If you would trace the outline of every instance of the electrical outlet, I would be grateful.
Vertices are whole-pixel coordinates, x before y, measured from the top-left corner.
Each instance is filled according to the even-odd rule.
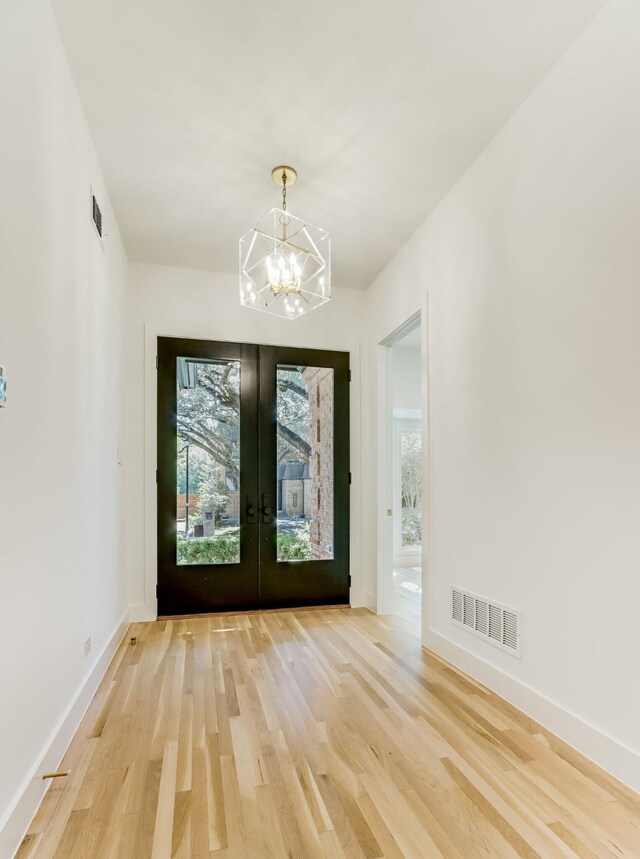
[[[84,655],[86,656],[90,653],[92,645],[92,641],[90,636],[85,642],[84,645]]]

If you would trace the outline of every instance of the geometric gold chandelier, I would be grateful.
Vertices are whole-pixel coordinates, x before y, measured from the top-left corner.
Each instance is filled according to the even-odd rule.
[[[239,240],[240,269],[239,282],[240,304],[285,318],[294,319],[330,301],[331,289],[330,237],[328,232],[287,212],[287,188],[294,184],[297,178],[297,170],[288,166],[277,166],[272,171],[272,180],[282,188],[282,207],[273,209]]]

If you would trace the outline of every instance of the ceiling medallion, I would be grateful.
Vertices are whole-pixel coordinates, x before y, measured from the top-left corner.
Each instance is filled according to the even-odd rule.
[[[277,166],[272,171],[272,180],[282,188],[282,207],[275,208],[241,238],[239,243],[240,271],[239,283],[240,303],[244,306],[286,318],[294,319],[331,300],[330,233],[289,213],[287,209],[287,189],[297,181],[297,170],[288,166]]]

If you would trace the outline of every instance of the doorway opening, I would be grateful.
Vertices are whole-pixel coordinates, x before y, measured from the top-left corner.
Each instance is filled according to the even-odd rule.
[[[384,451],[381,479],[383,483],[381,496],[385,501],[382,522],[379,578],[383,577],[378,609],[383,613],[393,613],[417,630],[421,628],[422,600],[423,510],[423,429],[422,336],[420,315],[418,314],[383,343],[382,382],[381,445]]]

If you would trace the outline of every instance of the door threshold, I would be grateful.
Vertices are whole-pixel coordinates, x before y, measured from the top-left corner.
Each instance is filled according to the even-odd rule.
[[[319,605],[275,608],[253,609],[202,613],[196,614],[166,615],[159,615],[156,621],[164,621],[218,617],[266,614],[288,612],[313,611],[322,611],[332,609],[352,609],[349,603],[339,604]]]

